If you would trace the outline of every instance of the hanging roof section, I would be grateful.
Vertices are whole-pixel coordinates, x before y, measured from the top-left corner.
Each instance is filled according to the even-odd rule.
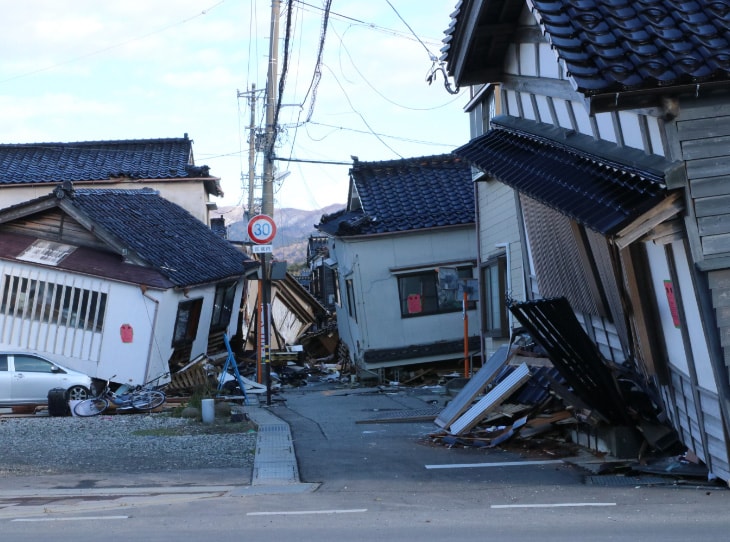
[[[208,166],[196,166],[193,161],[192,140],[186,135],[181,138],[172,138],[60,143],[0,144],[0,187],[43,184],[56,184],[66,181],[78,183],[107,181],[116,182],[127,180],[163,180],[202,179],[206,184],[206,189],[211,195],[222,196],[218,178],[210,176]]]
[[[163,198],[155,191],[148,188],[136,190],[101,189],[74,189],[70,183],[64,183],[49,195],[0,210],[0,232],[3,224],[29,216],[58,208],[70,216],[105,244],[110,252],[118,256],[117,265],[134,265],[156,271],[175,287],[187,287],[240,277],[258,264],[239,251],[183,208]]]
[[[520,25],[520,15],[528,5],[543,37],[553,48],[575,89],[587,96],[609,95],[604,98],[618,100],[617,93],[667,93],[668,88],[684,87],[683,92],[695,94],[713,90],[730,88],[730,3],[723,1],[711,0],[459,0],[452,15],[442,49],[448,72],[460,86],[501,82],[504,77],[502,69],[509,46],[520,32],[530,32],[531,28]]]
[[[614,234],[665,199],[667,180],[681,174],[681,166],[631,149],[610,149],[600,154],[589,151],[595,146],[589,137],[548,126],[507,117],[498,117],[493,120],[490,131],[454,151],[482,171],[528,196],[560,212],[591,229],[606,236]],[[622,155],[623,162],[609,154]],[[530,123],[532,131],[524,130]],[[536,133],[541,126],[543,133]]]
[[[355,161],[350,171],[350,201],[347,208],[332,214],[323,216],[317,227],[320,231],[333,235],[342,236],[382,234],[474,224],[475,218],[472,177],[470,165],[458,156],[451,154],[437,155],[388,161],[368,162]]]

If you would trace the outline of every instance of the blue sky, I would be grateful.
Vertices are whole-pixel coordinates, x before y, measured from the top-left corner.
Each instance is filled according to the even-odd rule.
[[[64,142],[190,136],[194,141],[195,163],[210,165],[212,175],[220,176],[225,195],[218,205],[237,205],[248,199],[240,176],[248,172],[249,103],[242,93],[265,88],[268,64],[271,0],[73,0],[25,0],[4,5],[0,71],[0,143]],[[440,56],[441,40],[457,0],[333,0],[321,66],[321,78],[315,92],[310,90],[322,26],[323,0],[295,1],[291,45],[279,123],[281,127],[276,155],[295,160],[350,162],[352,154],[367,162],[444,153],[468,141],[467,89],[453,96],[444,89],[442,76],[431,86],[424,80],[432,65],[429,54]],[[275,206],[314,209],[347,200],[348,166],[278,162]],[[281,17],[279,71],[283,68],[285,19]],[[262,111],[257,112],[257,123],[263,126]]]

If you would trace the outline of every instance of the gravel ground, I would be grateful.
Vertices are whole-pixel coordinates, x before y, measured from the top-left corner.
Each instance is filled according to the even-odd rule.
[[[125,473],[139,473],[212,468],[241,468],[253,465],[256,440],[256,434],[250,422],[231,423],[216,417],[214,424],[205,424],[193,419],[174,417],[164,413],[102,415],[88,418],[39,416],[12,418],[0,418],[0,476],[18,476],[86,473],[90,472]]]

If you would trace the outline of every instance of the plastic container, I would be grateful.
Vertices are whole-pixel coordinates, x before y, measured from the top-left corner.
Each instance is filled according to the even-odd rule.
[[[215,414],[215,399],[201,399],[201,408],[202,422],[207,424],[211,424],[214,422]]]

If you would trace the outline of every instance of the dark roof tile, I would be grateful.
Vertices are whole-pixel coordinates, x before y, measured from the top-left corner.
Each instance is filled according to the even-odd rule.
[[[656,173],[609,161],[587,153],[559,145],[549,139],[507,128],[495,127],[490,131],[456,150],[456,154],[465,158],[481,170],[534,199],[565,214],[580,223],[602,234],[612,234],[630,221],[649,209],[664,197],[664,179]]]
[[[327,233],[341,235],[362,235],[408,231],[454,225],[474,224],[475,216],[471,170],[469,164],[452,154],[439,155],[389,161],[371,162],[356,161],[350,171],[351,181],[357,192],[362,209],[351,207],[330,215],[323,216],[317,228]]]
[[[150,139],[111,141],[94,141],[67,143],[0,144],[0,185],[39,183],[48,183],[111,180],[124,177],[134,179],[168,179],[198,177],[209,177],[208,167],[192,165],[192,141],[186,136],[182,138]]]
[[[573,78],[579,91],[589,95],[705,83],[730,82],[730,55],[728,49],[730,34],[730,3],[718,0],[533,0],[533,12],[545,36],[565,64],[569,76]],[[500,29],[517,24],[520,6],[525,4],[525,0],[484,0],[479,3],[460,2],[449,26],[443,49],[449,72],[457,77],[457,84],[496,82],[494,77],[490,80],[479,80],[482,74],[499,74],[508,46]],[[475,17],[484,22],[477,36],[472,37],[470,44],[465,43],[467,20]],[[467,13],[464,6],[472,6],[479,13]],[[474,48],[460,53],[454,47]]]
[[[76,189],[70,193],[58,187],[49,198],[59,198],[71,203],[75,209],[93,222],[96,227],[102,228],[114,236],[151,266],[157,269],[175,285],[179,287],[191,286],[241,276],[245,271],[245,267],[253,262],[184,209],[160,196],[156,191],[149,189],[134,190],[92,189]]]

